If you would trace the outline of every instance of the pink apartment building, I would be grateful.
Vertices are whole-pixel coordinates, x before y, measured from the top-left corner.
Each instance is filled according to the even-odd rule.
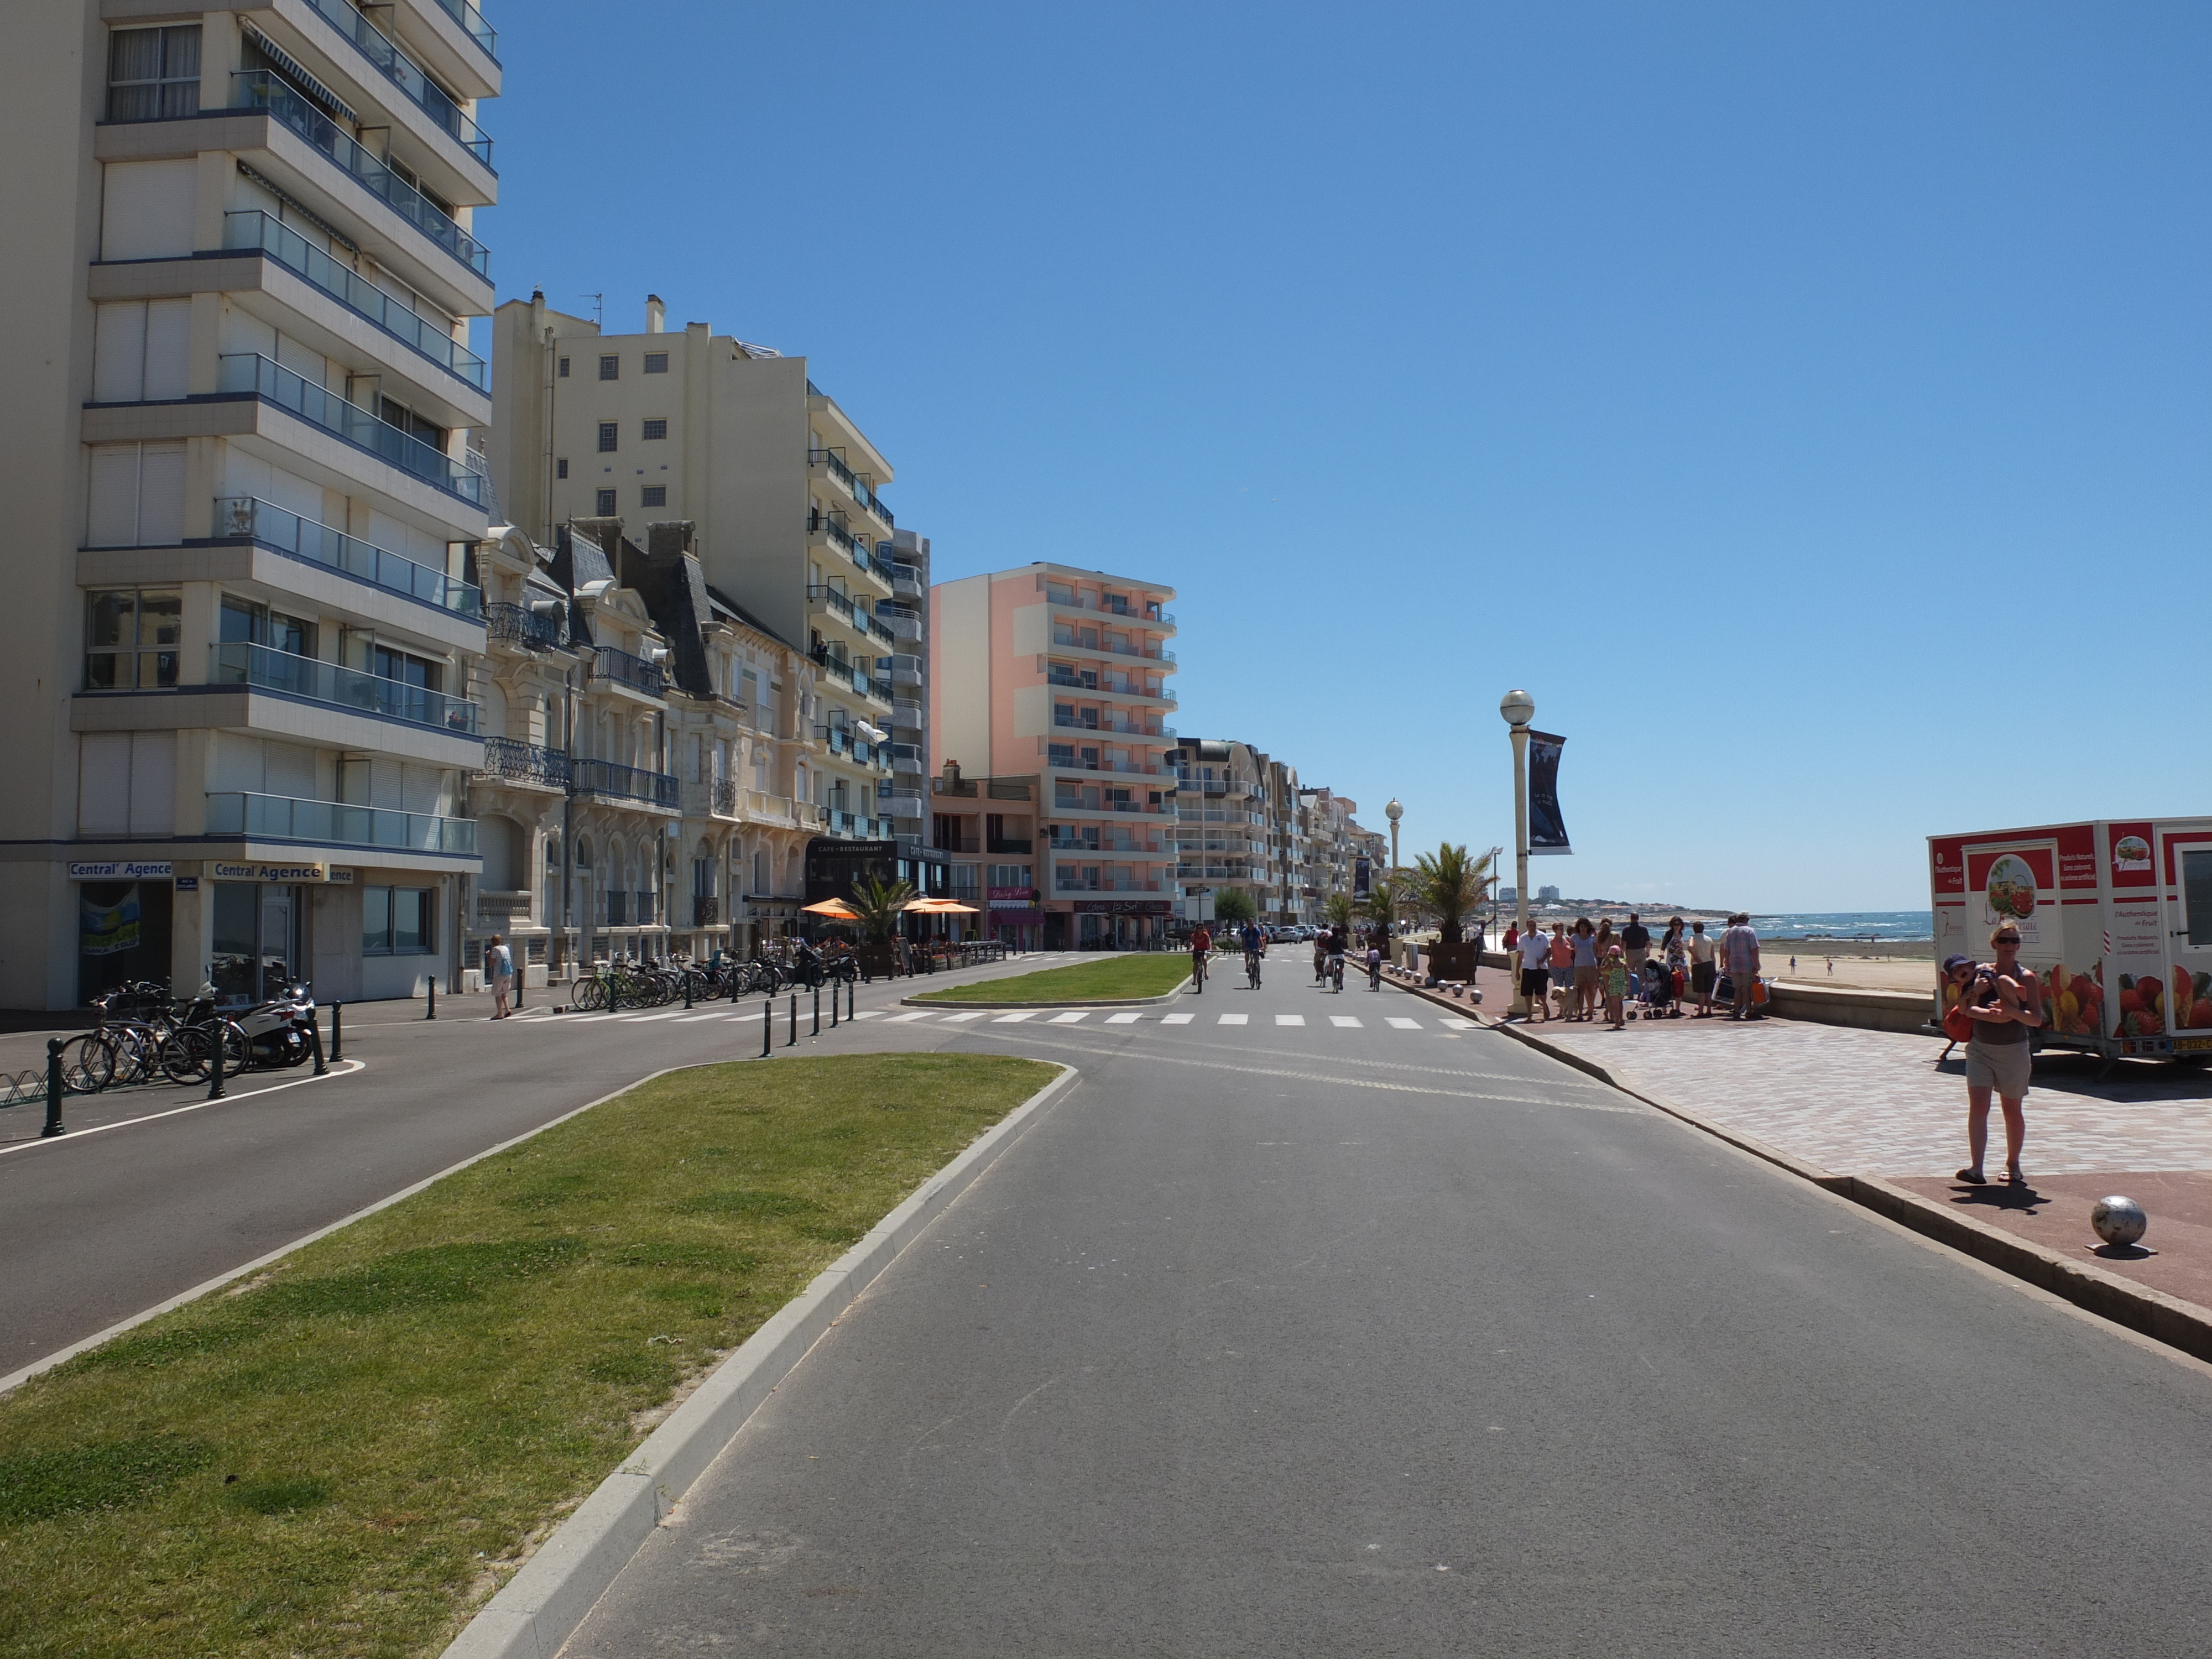
[[[964,835],[958,817],[932,813],[933,842],[952,854],[952,890],[974,892],[988,908],[1041,921],[1046,948],[1123,948],[1162,936],[1176,906],[1174,731],[1167,723],[1177,701],[1165,678],[1175,672],[1170,586],[1044,562],[933,586],[929,609],[931,764],[939,789],[949,765],[968,778],[1034,777],[1038,789],[1030,834]]]

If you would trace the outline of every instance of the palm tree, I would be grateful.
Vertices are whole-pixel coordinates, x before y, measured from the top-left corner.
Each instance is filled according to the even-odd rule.
[[[1334,927],[1341,927],[1348,930],[1355,915],[1355,903],[1349,894],[1340,890],[1332,892],[1323,902],[1322,910],[1325,920]]]
[[[1488,853],[1471,859],[1465,846],[1442,843],[1435,854],[1419,854],[1413,869],[1405,874],[1410,908],[1437,924],[1440,945],[1456,946],[1462,942],[1462,923],[1482,904],[1497,878],[1491,872],[1492,855]]]
[[[911,884],[901,879],[886,884],[872,878],[854,883],[849,903],[854,912],[865,942],[875,945],[887,945],[896,933],[905,905],[914,896]]]
[[[1406,902],[1402,878],[1398,872],[1389,878],[1376,877],[1371,880],[1368,897],[1358,902],[1358,912],[1376,927],[1387,949],[1395,918],[1395,907],[1403,907]]]

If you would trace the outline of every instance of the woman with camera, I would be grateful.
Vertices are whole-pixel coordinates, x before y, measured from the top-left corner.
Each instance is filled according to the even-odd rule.
[[[2031,1073],[2031,1030],[2044,1024],[2039,977],[2017,962],[2021,937],[2015,924],[2003,924],[1990,936],[1996,961],[1986,965],[1954,957],[1945,963],[1972,1025],[1966,1051],[1970,1164],[1955,1177],[1966,1184],[1983,1185],[1990,1099],[1994,1091],[2002,1103],[2007,1146],[2007,1183],[2015,1188],[2027,1185],[2020,1163],[2025,1136],[2024,1103]]]

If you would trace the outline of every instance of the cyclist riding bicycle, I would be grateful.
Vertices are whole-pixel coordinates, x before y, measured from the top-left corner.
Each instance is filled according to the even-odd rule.
[[[1265,951],[1265,939],[1256,923],[1248,922],[1242,930],[1240,937],[1244,954],[1249,980],[1253,988],[1258,988],[1261,982],[1261,964]]]
[[[1191,934],[1189,943],[1193,958],[1193,975],[1197,993],[1202,994],[1207,963],[1212,947],[1212,939],[1210,932],[1201,921]]]
[[[1327,958],[1328,977],[1336,993],[1341,993],[1348,937],[1341,927],[1332,929],[1327,939]]]

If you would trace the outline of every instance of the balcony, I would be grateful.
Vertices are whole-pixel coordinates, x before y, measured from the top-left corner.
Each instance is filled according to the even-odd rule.
[[[1178,735],[1174,729],[1158,723],[1148,724],[1103,714],[1093,716],[1088,714],[1066,715],[1055,711],[1053,725],[1056,729],[1103,732],[1173,742]]]
[[[594,649],[592,661],[593,676],[625,687],[649,697],[659,699],[665,696],[665,674],[659,665],[612,647],[599,647]]]
[[[893,702],[891,717],[893,724],[897,728],[919,732],[923,727],[923,710],[919,702],[900,697]]]
[[[477,821],[250,793],[222,793],[206,795],[206,832],[216,836],[241,835],[249,838],[455,856],[473,856],[477,852]]]
[[[569,757],[561,751],[503,737],[486,737],[483,763],[473,775],[487,781],[515,783],[563,791],[568,790],[572,776]]]
[[[709,816],[734,819],[738,815],[738,787],[733,777],[684,782],[681,793],[682,810],[689,815]]]
[[[453,339],[446,325],[417,314],[403,301],[332,259],[288,227],[257,209],[225,213],[224,246],[234,251],[256,249],[316,286],[387,334],[480,392],[489,392],[489,368],[484,361]]]
[[[893,558],[888,562],[887,573],[894,595],[902,599],[917,600],[923,597],[919,568],[906,561]]]
[[[1029,837],[1009,837],[1001,836],[988,837],[986,850],[992,854],[1009,854],[1029,855],[1033,852],[1034,840]]]
[[[291,556],[330,568],[347,576],[455,614],[473,618],[486,614],[480,589],[255,497],[218,498],[214,503],[213,540],[249,540]]]
[[[578,757],[572,760],[572,793],[579,796],[589,795],[643,802],[657,807],[680,811],[680,787],[676,776],[603,760]]]
[[[540,614],[530,606],[499,602],[483,606],[488,640],[493,643],[507,645],[524,651],[540,652],[559,649],[562,642],[563,622],[558,614]]]
[[[1084,592],[1048,587],[1048,603],[1054,607],[1082,611],[1127,619],[1149,628],[1172,631],[1176,626],[1176,616],[1155,605],[1131,603],[1116,596],[1111,599]]]
[[[380,160],[360,145],[332,120],[270,71],[259,70],[234,73],[232,108],[264,112],[286,125],[443,250],[483,279],[488,280],[489,251]]]
[[[878,811],[894,818],[905,819],[918,819],[925,815],[924,797],[918,793],[895,792],[878,794]]]
[[[891,656],[890,681],[894,687],[917,689],[923,684],[923,659],[920,655],[901,653]]]
[[[219,392],[230,396],[250,396],[284,409],[402,470],[482,508],[489,505],[489,489],[485,477],[349,401],[257,354],[233,354],[219,357]]]
[[[1053,769],[1158,776],[1163,775],[1164,769],[1158,763],[1080,757],[1058,745],[1053,745],[1047,757],[1047,768]]]
[[[416,685],[249,643],[234,641],[210,646],[210,682],[223,685],[245,685],[464,736],[474,736],[479,728],[475,704]]]
[[[919,613],[902,607],[886,604],[878,605],[875,613],[876,619],[886,627],[890,637],[896,641],[919,642],[922,636],[922,620]]]
[[[694,894],[692,897],[692,926],[696,927],[708,927],[720,925],[720,910],[719,899],[716,896]]]
[[[452,16],[489,57],[496,62],[495,45],[496,34],[484,21],[477,9],[467,0],[438,0],[441,8]]]
[[[1173,856],[1171,850],[1162,842],[1134,840],[1125,837],[1103,837],[1094,842],[1086,838],[1054,837],[1048,843],[1048,849],[1057,856],[1079,856],[1097,857],[1102,854],[1112,856],[1164,859]]]
[[[1132,893],[1158,893],[1164,890],[1160,881],[1103,876],[1088,878],[1076,872],[1055,871],[1053,890],[1056,893],[1090,892]]]
[[[806,654],[823,671],[823,678],[830,683],[848,686],[854,691],[865,696],[882,697],[884,694],[877,689],[866,671],[847,659],[831,654],[825,647],[817,647]]]
[[[895,742],[885,745],[878,745],[879,750],[888,749],[890,769],[894,773],[918,776],[924,771],[925,760],[920,745],[903,742]]]
[[[890,832],[887,822],[833,806],[821,810],[826,829],[830,833],[860,839],[887,838]]]
[[[981,851],[979,838],[972,835],[946,835],[937,836],[930,843],[933,849],[953,854],[976,854]]]
[[[307,0],[307,3],[333,26],[412,102],[489,171],[492,170],[492,141],[459,106],[396,46],[347,0]]]
[[[835,448],[811,448],[806,452],[809,466],[823,466],[860,505],[888,527],[895,527],[895,520],[890,509],[882,504],[868,483],[857,476],[845,461],[842,453]]]

